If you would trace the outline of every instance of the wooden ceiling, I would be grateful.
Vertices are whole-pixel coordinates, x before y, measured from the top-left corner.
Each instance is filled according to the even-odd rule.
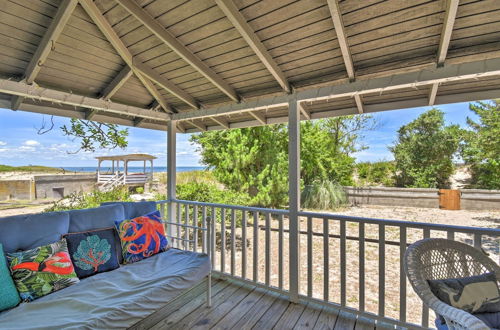
[[[1,0],[0,15],[0,107],[163,130],[170,119],[177,120],[179,131],[186,132],[261,125],[287,121],[287,101],[293,99],[301,102],[302,120],[500,97],[500,1],[494,0],[134,0]]]

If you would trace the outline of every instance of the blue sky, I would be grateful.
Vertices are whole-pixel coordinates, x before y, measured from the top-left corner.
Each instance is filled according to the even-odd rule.
[[[129,128],[129,145],[126,150],[99,151],[95,153],[80,152],[76,154],[68,154],[67,151],[73,151],[78,149],[78,143],[62,135],[59,127],[69,123],[69,119],[60,117],[54,117],[54,130],[42,135],[37,134],[37,129],[41,127],[43,122],[50,123],[50,116],[20,111],[16,112],[0,108],[0,164],[6,164],[15,166],[32,164],[61,167],[84,166],[96,166],[95,156],[128,153],[148,153],[156,156],[155,165],[162,166],[166,164],[166,132],[135,128]],[[364,142],[370,148],[354,155],[360,161],[391,160],[393,155],[386,148],[395,141],[397,128],[411,121],[430,108],[428,107],[382,112],[373,115],[379,122],[378,128],[372,131],[366,132]],[[196,152],[196,147],[190,143],[188,134],[178,134],[177,159],[178,166],[199,166],[200,157]],[[446,122],[465,126],[465,118],[472,115],[468,108],[468,103],[455,104],[439,106],[446,114]]]

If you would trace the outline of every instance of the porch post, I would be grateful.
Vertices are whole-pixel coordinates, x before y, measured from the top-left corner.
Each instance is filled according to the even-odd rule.
[[[176,129],[176,121],[171,120],[168,122],[167,143],[167,198],[169,201],[176,198]],[[174,222],[176,211],[175,203],[169,202],[168,207],[167,221]],[[171,225],[168,225],[167,228],[168,236],[172,237]]]
[[[294,302],[298,302],[299,280],[299,224],[298,213],[300,206],[300,117],[299,108],[296,100],[291,98],[289,101],[288,128],[289,140],[288,148],[289,170],[289,259],[289,281],[290,301]]]

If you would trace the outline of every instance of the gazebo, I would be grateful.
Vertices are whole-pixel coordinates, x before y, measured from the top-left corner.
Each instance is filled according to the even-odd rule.
[[[26,111],[167,131],[168,145],[168,199],[159,203],[166,219],[179,222],[203,222],[211,216],[221,239],[217,247],[198,246],[187,238],[176,247],[212,253],[214,274],[222,280],[216,282],[214,292],[221,292],[212,309],[198,312],[194,293],[176,306],[183,306],[184,321],[178,309],[165,307],[140,324],[138,329],[166,325],[176,328],[189,328],[195,325],[230,327],[306,327],[350,329],[373,329],[386,325],[419,328],[429,326],[429,309],[425,306],[408,308],[412,293],[404,276],[402,257],[412,238],[407,234],[417,232],[421,238],[439,234],[451,239],[463,234],[478,248],[490,244],[498,246],[499,230],[339,216],[334,214],[306,212],[300,209],[300,122],[321,118],[487,99],[500,97],[500,0],[299,0],[46,0],[40,1],[10,0],[3,2],[0,11],[0,107],[13,110]],[[289,208],[277,210],[176,200],[176,134],[264,125],[289,123]],[[376,263],[364,262],[372,245],[376,245]],[[244,294],[234,285],[252,286],[252,294]],[[238,250],[235,244],[236,230],[245,244]],[[388,264],[390,258],[400,257],[401,261]],[[321,256],[321,270],[314,266]],[[395,285],[386,284],[388,279],[398,281]],[[318,224],[322,226],[319,233],[312,228]]]
[[[127,154],[125,155],[103,156],[95,157],[98,161],[97,176],[97,182],[101,189],[109,189],[119,185],[134,186],[143,186],[147,183],[152,181],[154,168],[153,161],[157,157],[146,154]],[[143,172],[129,172],[130,162],[142,162]],[[111,166],[104,171],[102,171],[102,162],[111,161]],[[146,166],[147,162],[149,163],[149,167]],[[147,172],[147,168],[149,168],[150,172]]]

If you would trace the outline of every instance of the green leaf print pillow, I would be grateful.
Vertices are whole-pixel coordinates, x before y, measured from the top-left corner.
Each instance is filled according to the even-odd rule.
[[[6,255],[15,285],[23,301],[32,301],[45,295],[70,286],[79,282],[69,255],[66,240],[62,239],[60,241],[33,249],[21,252],[7,253]]]

